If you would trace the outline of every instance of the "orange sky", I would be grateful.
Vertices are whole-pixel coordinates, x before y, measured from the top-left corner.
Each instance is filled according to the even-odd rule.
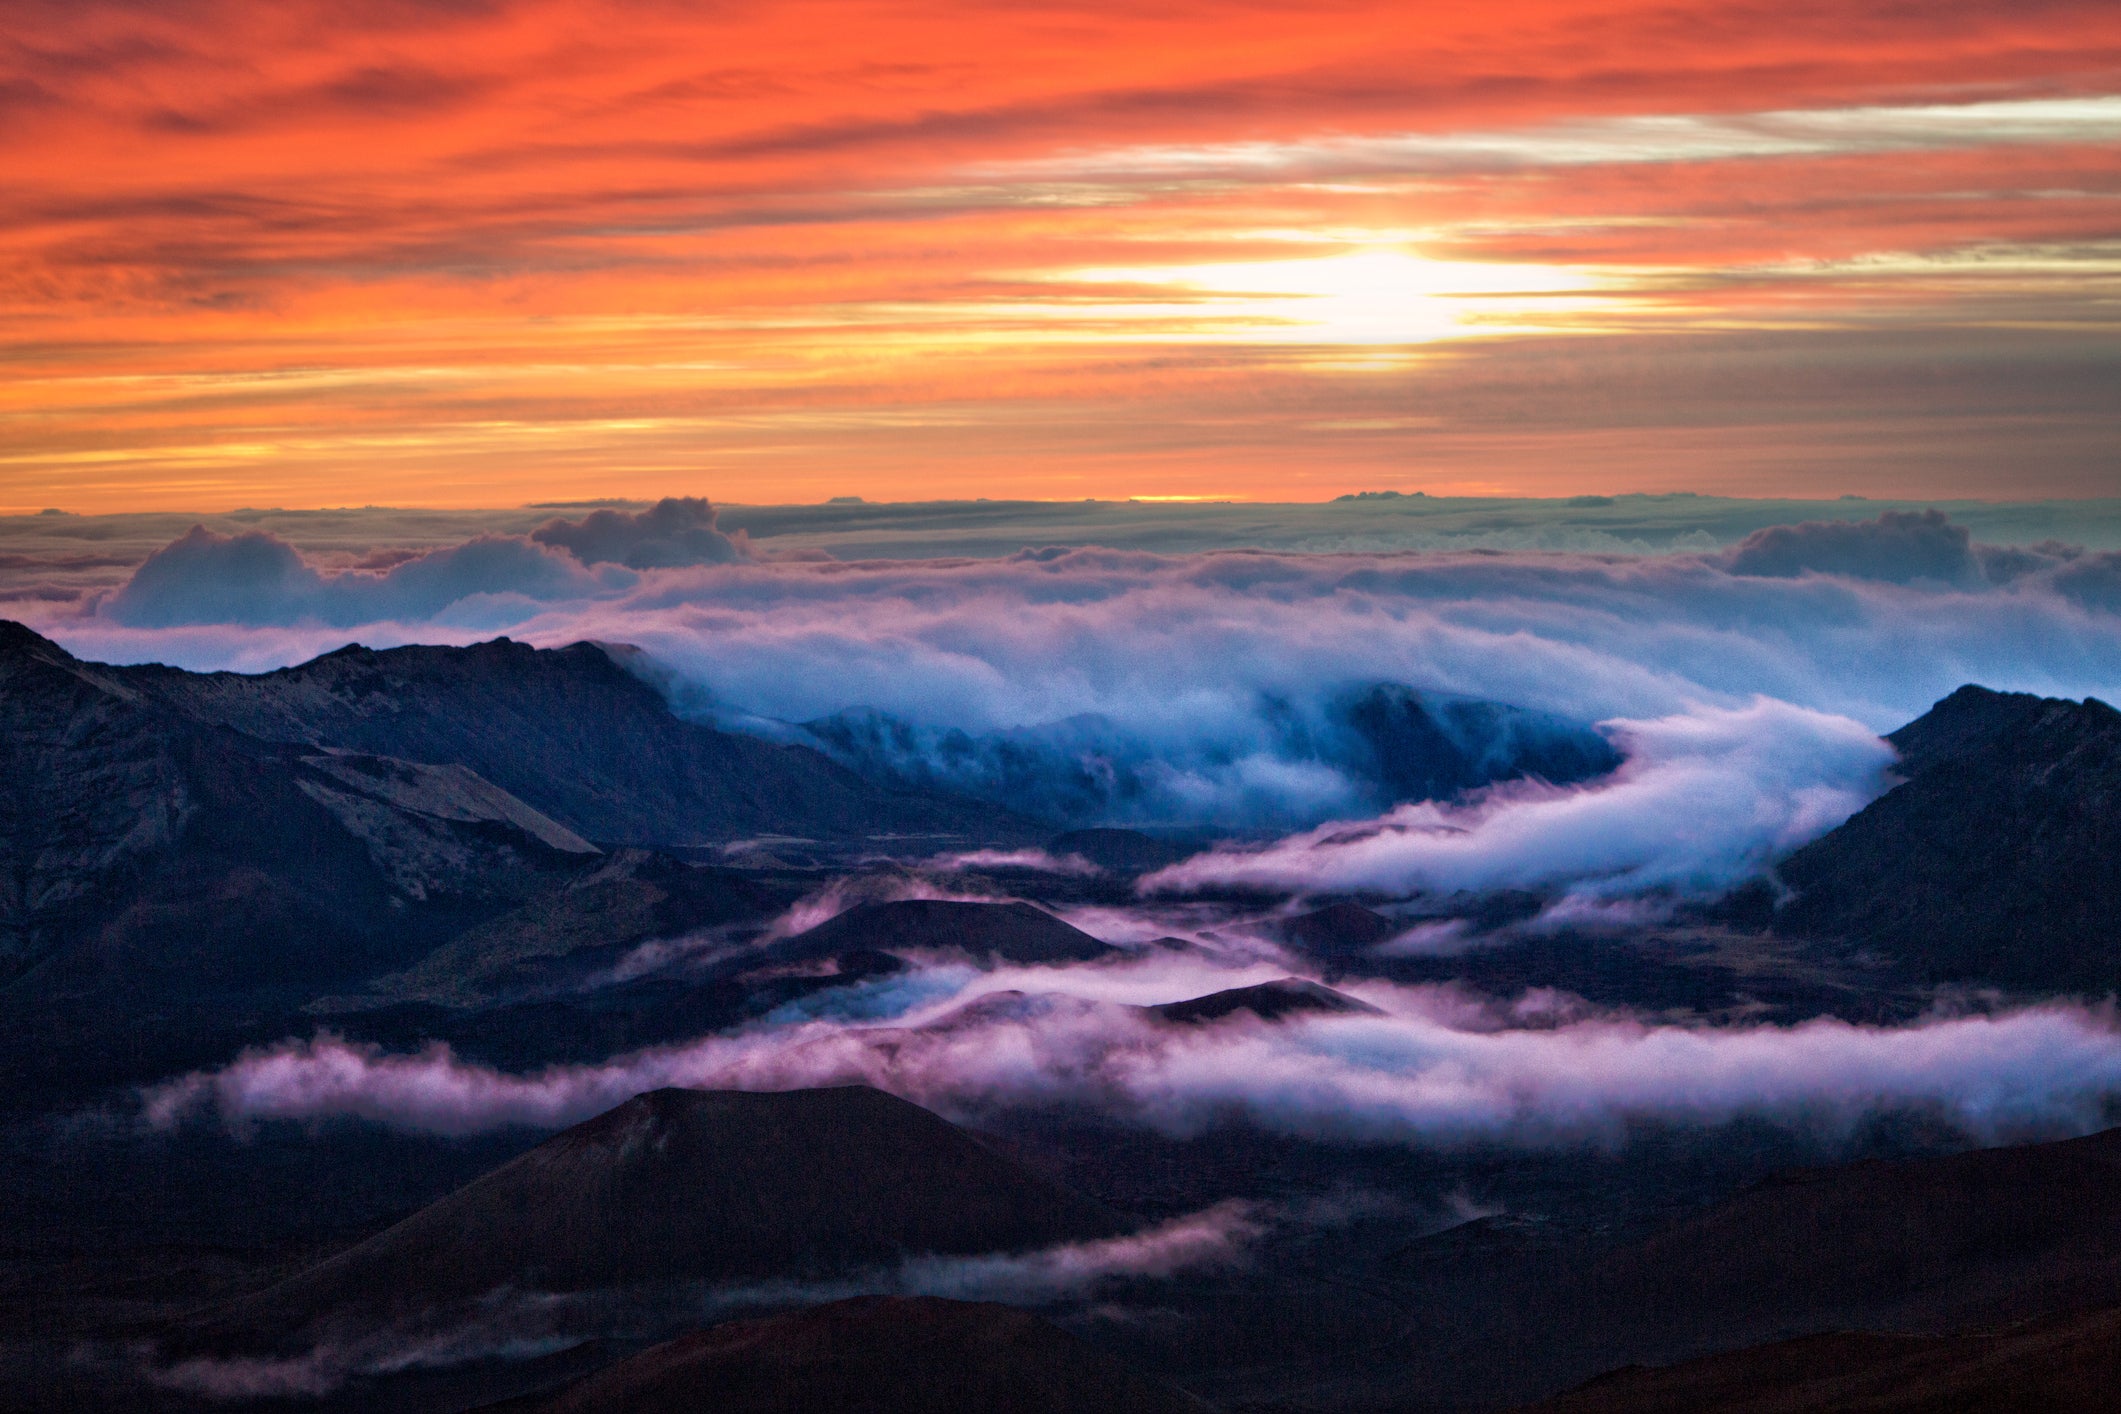
[[[1494,0],[1485,4],[678,4],[655,0],[9,1],[0,73],[0,510],[395,504],[491,505],[567,496],[705,494],[724,500],[1181,495],[1314,499],[1361,487],[1541,494],[1627,490],[2014,497],[2121,493],[2121,9],[2108,0],[1863,4]]]

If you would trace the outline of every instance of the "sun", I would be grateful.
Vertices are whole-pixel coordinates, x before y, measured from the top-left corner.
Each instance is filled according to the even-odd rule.
[[[1502,333],[1556,332],[1613,297],[1612,283],[1597,272],[1554,265],[1438,260],[1401,248],[1372,248],[1319,257],[1161,267],[1078,269],[1059,277],[1087,284],[1158,287],[1170,292],[1169,319],[1193,327],[1197,337],[1354,345],[1416,344]]]

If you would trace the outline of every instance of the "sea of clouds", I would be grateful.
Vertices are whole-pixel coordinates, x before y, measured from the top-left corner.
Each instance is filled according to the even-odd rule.
[[[319,567],[271,534],[191,531],[148,559],[117,590],[50,612],[37,625],[85,658],[256,668],[290,663],[346,642],[464,641],[502,632],[545,645],[588,639],[637,643],[681,712],[763,731],[862,706],[932,727],[993,732],[1086,718],[1192,767],[1177,802],[1197,820],[1252,824],[1308,813],[1311,827],[1195,856],[1145,881],[1150,896],[1238,884],[1301,892],[1407,895],[1524,887],[1591,909],[1721,892],[1835,825],[1890,784],[1891,748],[1877,738],[1965,682],[2076,697],[2121,689],[2121,555],[2056,546],[1990,547],[1936,512],[1769,527],[1719,550],[1626,557],[1560,553],[1192,554],[1065,548],[980,559],[851,562],[764,559],[699,501],[602,511],[424,552],[375,569]],[[1081,1102],[1178,1132],[1228,1116],[1317,1136],[1573,1143],[1642,1118],[1715,1122],[1750,1113],[1848,1115],[1884,1106],[1932,1107],[1977,1134],[2024,1122],[2079,1127],[2121,1082],[2121,1050],[2104,1015],[2061,1007],[1895,1027],[1688,1028],[1602,1015],[1528,1027],[1468,1014],[1450,992],[1366,993],[1386,1014],[1174,1033],[1113,996],[1111,970],[1022,979],[1036,1000],[945,1026],[869,997],[852,1017],[787,1017],[762,1030],[532,1075],[498,1073],[438,1050],[394,1056],[322,1036],[269,1048],[161,1088],[148,1108],[162,1122],[205,1109],[232,1121],[345,1114],[435,1132],[571,1123],[656,1084],[774,1087],[863,1079],[954,1114],[993,1104]],[[1399,682],[1597,723],[1626,759],[1612,774],[1567,788],[1529,780],[1368,816],[1336,817],[1343,794],[1314,761],[1289,759],[1290,721],[1364,682]],[[1161,977],[1136,1000],[1164,1002],[1242,980]],[[915,1000],[986,986],[923,969]]]
[[[1027,1106],[1087,1109],[1181,1138],[1233,1120],[1308,1139],[1445,1147],[1495,1144],[1543,1149],[1619,1145],[1639,1123],[1712,1126],[1752,1117],[1832,1139],[1880,1112],[1920,1112],[1983,1142],[2098,1129],[2121,1090],[2121,1037],[2110,1010],[2065,1003],[1871,1026],[1824,1017],[1795,1025],[1698,1025],[1649,1020],[1543,992],[1499,1002],[1446,986],[1341,983],[1375,1012],[1302,1015],[1269,1024],[1242,1014],[1211,1026],[1167,1023],[1146,1007],[1286,976],[1279,962],[1149,948],[1100,964],[983,970],[948,962],[832,991],[824,1001],[740,1030],[589,1063],[516,1073],[463,1059],[441,1045],[400,1053],[324,1035],[249,1050],[226,1066],[171,1079],[144,1094],[143,1122],[164,1129],[203,1119],[239,1127],[261,1122],[357,1119],[414,1132],[457,1136],[514,1127],[558,1129],[660,1086],[778,1090],[851,1083],[872,1084],[964,1122]]]
[[[1271,848],[1208,857],[1164,875],[1162,888],[1234,883],[1379,892],[1517,886],[1607,897],[1635,892],[1714,894],[1837,823],[1887,786],[1891,752],[1875,740],[1965,682],[2072,697],[2121,691],[2121,552],[1985,545],[1936,511],[1768,527],[1718,550],[1631,556],[1515,552],[1307,554],[1231,551],[1175,555],[1077,546],[987,558],[842,562],[764,558],[704,501],[670,501],[640,512],[605,509],[425,551],[377,568],[321,566],[269,532],[189,531],[145,560],[118,586],[36,614],[33,624],[88,659],[254,670],[289,664],[346,643],[466,642],[503,633],[538,644],[629,642],[680,711],[732,728],[789,736],[793,724],[867,707],[936,735],[1040,732],[1095,771],[1099,753],[1152,764],[1153,789],[1122,823],[1194,824],[1287,837]],[[1521,782],[1463,801],[1406,805],[1378,818],[1374,791],[1313,748],[1337,702],[1375,682],[1507,704],[1597,725],[1629,758],[1616,775],[1564,790]]]

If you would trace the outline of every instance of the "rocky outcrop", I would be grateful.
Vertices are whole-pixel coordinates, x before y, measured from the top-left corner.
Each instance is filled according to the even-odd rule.
[[[1779,873],[1795,895],[1775,916],[1778,930],[1880,952],[1929,981],[1997,984],[2035,990],[2110,992],[2121,988],[2121,713],[2097,699],[2074,702],[1967,686],[1888,738],[1900,751],[1903,783],[1783,863]]]

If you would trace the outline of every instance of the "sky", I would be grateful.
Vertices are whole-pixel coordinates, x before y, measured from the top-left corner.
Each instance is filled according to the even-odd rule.
[[[664,3],[660,0],[274,0],[7,0],[0,69],[0,512],[219,512],[247,506],[506,506],[547,499],[700,495],[731,503],[1166,497],[1309,502],[1364,488],[1515,497],[1682,491],[1797,498],[2042,499],[2112,494],[2120,484],[2121,8],[2091,0],[1847,4],[1847,0],[1497,0],[1493,3]]]

